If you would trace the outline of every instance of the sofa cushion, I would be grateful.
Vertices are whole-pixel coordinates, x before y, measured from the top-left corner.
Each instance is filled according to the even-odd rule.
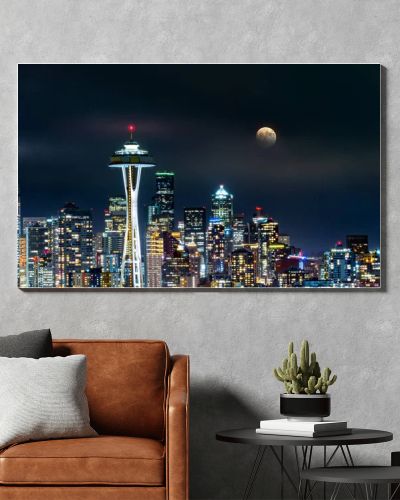
[[[58,438],[86,437],[98,435],[90,425],[88,404],[85,392],[87,367],[86,366],[86,357],[81,354],[67,357],[50,357],[38,359],[0,357],[0,448],[25,441]]]
[[[52,338],[50,329],[45,329],[41,330],[37,330],[24,332],[16,335],[0,336],[0,356],[5,357],[16,357],[39,358],[52,356]]]
[[[35,484],[40,483],[46,485],[84,485],[88,484],[111,485],[163,485],[165,481],[165,467],[164,446],[158,441],[142,438],[111,436],[101,436],[92,438],[82,438],[33,442],[17,445],[9,448],[0,453],[0,484]]]
[[[88,375],[86,391],[89,405],[91,425],[99,434],[143,437],[160,440],[164,438],[165,432],[165,402],[170,361],[168,349],[165,343],[161,341],[136,341],[122,340],[118,341],[84,340],[54,340],[53,345],[55,355],[83,354],[87,356]]]

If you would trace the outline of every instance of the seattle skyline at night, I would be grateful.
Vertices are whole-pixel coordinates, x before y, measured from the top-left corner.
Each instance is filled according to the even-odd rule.
[[[376,288],[380,286],[380,65],[201,65],[197,66],[161,65],[42,65],[19,65],[19,162],[18,281],[19,287],[48,288],[88,287],[239,288],[255,287],[298,288]],[[130,84],[113,77],[119,70],[132,77]],[[148,152],[150,169],[142,169],[141,151]]]

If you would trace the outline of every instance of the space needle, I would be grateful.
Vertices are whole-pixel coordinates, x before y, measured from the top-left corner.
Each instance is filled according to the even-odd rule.
[[[109,167],[122,169],[122,173],[126,199],[126,223],[122,261],[121,268],[121,286],[139,288],[143,286],[143,279],[138,211],[138,196],[142,169],[156,166],[147,151],[141,148],[139,144],[133,140],[133,134],[136,129],[134,125],[129,125],[128,129],[130,133],[130,140],[126,142],[120,150],[115,151],[110,160]]]

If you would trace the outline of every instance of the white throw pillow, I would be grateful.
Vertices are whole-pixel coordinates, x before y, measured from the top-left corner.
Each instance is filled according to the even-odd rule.
[[[73,355],[72,356],[35,359],[25,358],[12,358],[0,357],[0,449],[12,444],[23,442],[59,438],[91,437],[97,435],[90,425],[88,404],[85,392],[86,380],[86,355]]]

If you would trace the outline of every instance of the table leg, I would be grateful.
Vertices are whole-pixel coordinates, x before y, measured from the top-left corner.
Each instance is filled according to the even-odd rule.
[[[307,470],[311,468],[312,455],[313,451],[313,446],[307,447],[309,446],[302,446],[303,460],[302,466],[302,470]],[[311,492],[315,485],[315,482],[313,487],[312,488],[308,480],[305,481],[304,490],[304,499],[312,498]],[[302,493],[300,487],[300,494]]]
[[[252,492],[257,475],[267,448],[269,448],[280,466],[281,482],[281,499],[283,500],[284,496],[284,483],[285,475],[288,480],[292,486],[296,493],[298,491],[298,487],[295,482],[284,463],[284,458],[283,447],[279,447],[282,449],[278,452],[274,446],[259,446],[257,452],[246,487],[243,496],[243,500],[249,499]],[[301,470],[298,468],[299,472]]]
[[[284,463],[284,454],[283,445],[278,452],[274,446],[267,446],[259,446],[243,496],[243,500],[248,500],[253,490],[255,481],[267,448],[269,448],[280,466],[280,494],[281,500],[284,500],[284,481],[286,477],[296,492],[299,499],[312,499],[312,493],[317,483],[315,482],[311,485],[309,481],[305,481],[303,494],[303,485],[300,476],[301,471],[310,469],[312,464],[313,446],[302,446],[302,459],[301,464],[299,459],[297,446],[294,447],[297,469],[299,481],[297,486]],[[345,461],[347,467],[354,467],[354,461],[348,445],[337,445],[328,459],[327,449],[324,445],[323,466],[328,468],[339,449]],[[374,500],[377,494],[376,490],[371,489],[368,491],[366,486],[367,500]],[[336,485],[329,500],[335,500],[339,492],[340,486]],[[326,483],[323,483],[323,498],[326,500],[327,492]],[[354,494],[354,500],[356,497],[356,488]],[[360,492],[363,494],[361,487]]]
[[[247,500],[250,496],[251,492],[252,492],[255,480],[263,458],[266,450],[266,446],[259,446],[257,452],[249,478],[246,487],[245,492],[244,490],[243,500]]]
[[[283,468],[284,458],[284,448],[285,447],[281,446],[281,454],[280,458],[281,462],[280,473],[281,471],[280,484],[280,490],[281,500],[284,500],[284,472]]]
[[[340,483],[336,483],[333,490],[332,494],[330,498],[332,500],[336,500],[336,498],[339,492],[341,485]]]
[[[392,494],[391,485],[392,484],[388,484],[388,500],[392,500],[394,498],[400,487],[400,483],[398,483],[396,487],[393,492]],[[394,484],[396,484],[395,482]]]
[[[296,492],[297,492],[297,486],[294,481],[291,475],[285,465],[283,459],[282,461],[280,457],[274,446],[269,446],[269,447],[278,463],[280,464],[281,468],[282,476],[285,475]]]
[[[326,446],[324,446],[323,454],[324,458],[323,459],[324,467],[326,467],[327,459]],[[326,482],[324,482],[323,485],[323,500],[326,500]]]

